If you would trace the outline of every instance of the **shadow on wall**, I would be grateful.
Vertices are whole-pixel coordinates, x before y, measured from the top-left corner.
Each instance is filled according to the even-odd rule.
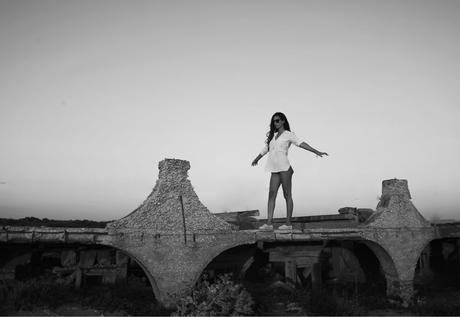
[[[442,239],[437,239],[430,242],[423,251],[417,263],[415,272],[414,285],[419,297],[422,296],[429,296],[434,292],[452,289],[460,289],[460,238],[446,238]]]

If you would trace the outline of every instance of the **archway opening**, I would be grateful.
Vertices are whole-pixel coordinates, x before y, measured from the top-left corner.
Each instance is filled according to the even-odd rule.
[[[350,295],[363,297],[367,296],[372,297],[386,297],[386,277],[380,260],[371,248],[366,244],[360,241],[349,241],[337,240],[328,242],[320,253],[319,261],[321,269],[322,286],[336,294],[339,293],[345,296],[350,296]]]
[[[414,277],[414,286],[417,302],[439,308],[437,312],[443,314],[449,314],[455,310],[460,309],[460,301],[457,299],[460,298],[460,238],[444,238],[431,241],[423,250],[417,262]],[[430,315],[436,311],[427,311]]]
[[[318,256],[318,262],[313,265],[311,276],[312,283],[310,304],[314,313],[322,315],[375,315],[388,310],[390,306],[386,296],[388,273],[396,274],[394,264],[384,249],[371,241],[361,240],[330,240],[325,242],[324,246]]]
[[[260,249],[253,245],[241,245],[225,250],[213,259],[206,267],[203,273],[207,275],[210,279],[214,279],[218,275],[226,274],[231,275],[232,279],[240,282],[244,280],[254,280],[256,273],[256,268],[261,266],[266,262],[265,255]]]
[[[255,313],[266,314],[275,312],[281,316],[290,310],[300,312],[325,315],[339,313],[343,308],[345,313],[360,314],[372,311],[375,304],[380,308],[388,308],[388,303],[386,297],[387,275],[392,276],[396,274],[393,262],[385,250],[371,241],[339,240],[326,241],[319,240],[313,241],[283,242],[285,241],[261,242],[255,245],[238,246],[224,251],[214,258],[207,266],[204,274],[214,279],[223,273],[229,274],[246,288],[258,304],[259,310]]]
[[[390,271],[394,274],[394,268],[385,256],[375,253],[376,246],[369,246],[368,241],[342,240],[324,241],[278,242],[264,243],[255,255],[253,263],[247,268],[245,278],[250,281],[261,282],[268,282],[276,284],[280,282],[298,288],[310,289],[330,287],[337,288],[341,286],[351,288],[355,291],[357,286],[361,292],[382,295],[386,295],[386,281],[385,272]]]
[[[91,308],[80,307],[80,314],[92,314],[111,313],[141,315],[161,314],[162,310],[154,295],[156,288],[153,280],[135,259],[122,251],[109,246],[78,244],[2,244],[0,250],[2,255],[0,263],[0,295],[3,302],[11,303],[24,302],[25,307],[2,306],[2,313],[15,313],[18,309],[34,310],[42,304],[62,315],[66,315],[69,307],[82,303]],[[36,310],[35,314],[41,314],[40,310]],[[37,295],[32,295],[34,289]]]

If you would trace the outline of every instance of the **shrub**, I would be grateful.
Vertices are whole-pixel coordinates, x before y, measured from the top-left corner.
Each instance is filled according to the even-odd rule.
[[[228,316],[253,315],[253,310],[254,302],[250,294],[245,290],[241,284],[237,284],[233,282],[228,274],[217,276],[216,281],[212,283],[208,280],[205,274],[197,284],[191,295],[179,300],[177,304],[177,310],[172,314],[175,316]]]

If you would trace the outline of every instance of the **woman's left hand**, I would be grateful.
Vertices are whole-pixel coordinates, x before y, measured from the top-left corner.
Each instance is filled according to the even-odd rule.
[[[329,155],[325,152],[318,152],[317,155],[318,156],[322,157],[324,155],[328,156]]]

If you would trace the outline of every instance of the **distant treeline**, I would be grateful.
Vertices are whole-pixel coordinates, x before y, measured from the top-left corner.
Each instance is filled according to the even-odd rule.
[[[33,226],[37,227],[41,226],[50,227],[75,227],[98,228],[104,228],[109,221],[102,221],[80,220],[57,220],[49,219],[45,218],[41,219],[33,217],[25,217],[27,218],[15,219],[0,218],[0,226]]]

